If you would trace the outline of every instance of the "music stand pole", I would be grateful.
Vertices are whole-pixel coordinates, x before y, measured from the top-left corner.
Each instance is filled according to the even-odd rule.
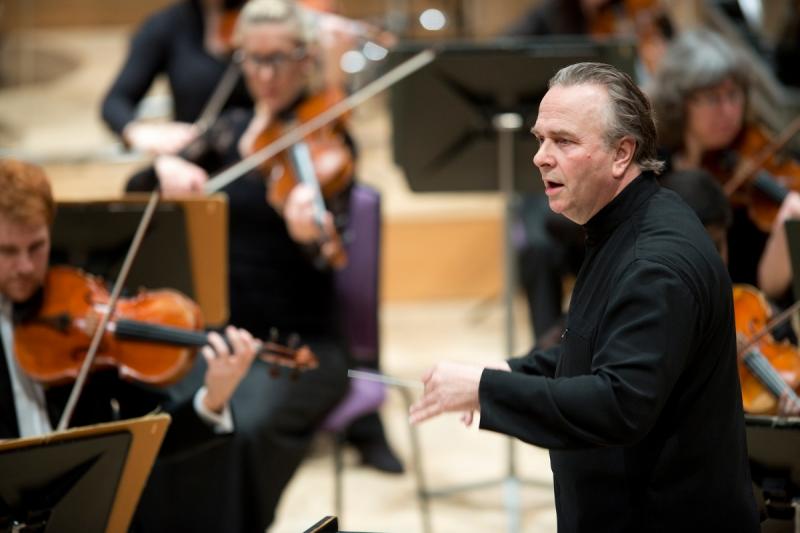
[[[503,197],[504,211],[504,264],[503,295],[505,326],[505,356],[509,358],[515,355],[516,336],[514,314],[514,296],[516,284],[516,263],[513,240],[514,178],[514,134],[523,127],[523,118],[519,113],[508,112],[495,115],[491,121],[498,137],[498,171],[499,189]],[[507,463],[507,474],[503,484],[506,511],[508,515],[508,533],[516,533],[520,531],[520,481],[517,475],[514,438],[508,437]]]

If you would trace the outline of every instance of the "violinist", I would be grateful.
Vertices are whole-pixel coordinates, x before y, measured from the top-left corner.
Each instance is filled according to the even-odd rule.
[[[107,125],[131,148],[153,154],[176,153],[197,135],[198,129],[194,124],[200,116],[228,67],[231,49],[230,37],[225,27],[231,24],[228,20],[243,4],[245,0],[182,0],[150,16],[132,38],[127,58],[103,101],[102,116]],[[160,74],[166,75],[174,107],[172,119],[161,124],[137,119],[135,109]],[[225,102],[225,107],[251,107],[252,101],[240,79]]]
[[[749,75],[734,49],[719,36],[706,30],[683,33],[669,48],[653,84],[652,99],[659,129],[659,139],[668,156],[667,164],[675,169],[703,168],[710,171],[723,183],[730,179],[738,166],[749,157],[744,148],[745,142],[759,127],[747,114]],[[774,220],[768,221],[766,231],[759,228],[749,214],[748,206],[755,197],[746,198],[742,205],[734,205],[733,223],[728,236],[729,269],[733,282],[755,285],[776,301],[785,298],[791,283],[791,269],[784,229],[785,219],[800,217],[800,195],[790,191],[781,203]],[[777,175],[774,180],[785,183],[787,176]]]
[[[673,190],[691,207],[702,223],[725,263],[728,259],[728,230],[732,222],[732,212],[730,204],[721,187],[709,172],[699,169],[681,171],[674,171],[663,176],[658,180],[663,187]],[[777,403],[777,415],[782,416],[800,416],[800,403],[793,401],[789,394],[783,393]],[[793,346],[796,355],[793,370],[800,366],[800,350]],[[778,337],[777,333],[773,332],[774,337]]]
[[[55,428],[72,386],[44,387],[24,374],[15,358],[14,341],[14,317],[35,305],[47,273],[50,242],[50,230],[55,208],[48,179],[41,168],[26,162],[0,159],[0,259],[0,385],[0,439],[33,436],[48,433]],[[203,348],[202,352],[207,364],[203,386],[184,402],[173,403],[165,391],[121,380],[115,372],[100,372],[91,375],[78,403],[72,421],[76,426],[144,415],[160,406],[166,409],[173,418],[161,451],[162,455],[185,451],[216,439],[215,435],[229,433],[233,430],[233,420],[229,407],[229,399],[254,360],[255,348],[253,339],[247,331],[231,327],[225,332],[231,347],[216,333],[209,334],[210,345]],[[140,515],[150,512],[140,508]]]
[[[258,360],[231,401],[237,416],[237,433],[223,456],[206,457],[179,467],[185,476],[202,469],[207,475],[221,481],[211,486],[197,486],[193,498],[213,500],[222,492],[233,507],[221,513],[227,520],[216,529],[230,531],[263,531],[272,521],[281,494],[305,455],[321,420],[346,392],[347,358],[339,329],[334,289],[334,268],[325,261],[323,247],[348,215],[349,183],[324,198],[325,210],[320,225],[314,218],[314,190],[302,183],[290,188],[281,206],[267,202],[273,191],[273,177],[288,170],[286,160],[270,162],[222,188],[229,200],[229,273],[230,319],[263,339],[269,326],[300,334],[319,358],[319,368],[305,373],[292,383],[281,379],[281,386],[270,386]],[[255,103],[254,108],[225,111],[209,129],[178,154],[157,156],[149,179],[140,179],[138,185],[156,180],[165,194],[198,194],[210,176],[252,154],[264,136],[287,130],[309,103],[321,101],[316,97],[327,94],[312,83],[315,63],[314,48],[295,3],[282,0],[250,0],[240,12],[236,36],[243,75]],[[346,180],[352,179],[353,146],[341,122],[331,130],[322,161],[313,161],[321,176],[346,173]],[[194,505],[178,494],[174,505]],[[212,529],[207,523],[196,526]]]

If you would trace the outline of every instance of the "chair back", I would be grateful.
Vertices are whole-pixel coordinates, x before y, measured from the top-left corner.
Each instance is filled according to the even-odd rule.
[[[345,233],[346,248],[348,256],[348,263],[346,267],[336,272],[335,282],[343,332],[351,354],[356,363],[376,367],[379,355],[379,286],[381,231],[381,209],[380,194],[374,189],[362,184],[355,184],[351,191],[350,204],[350,217]]]

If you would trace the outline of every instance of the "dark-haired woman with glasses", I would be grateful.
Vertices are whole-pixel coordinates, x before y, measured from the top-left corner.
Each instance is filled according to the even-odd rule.
[[[118,75],[109,90],[102,104],[102,116],[107,125],[122,138],[128,147],[146,153],[155,154],[176,153],[199,133],[194,124],[200,116],[228,67],[230,56],[230,44],[223,39],[225,18],[244,4],[245,0],[183,0],[156,13],[147,19],[132,38],[128,54]],[[159,75],[166,75],[173,106],[171,120],[164,122],[155,122],[137,119],[137,107]],[[252,101],[243,83],[240,79],[223,103],[224,108],[251,107]]]

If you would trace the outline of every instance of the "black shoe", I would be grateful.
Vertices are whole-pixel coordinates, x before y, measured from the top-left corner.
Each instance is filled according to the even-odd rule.
[[[405,470],[400,460],[388,446],[384,441],[380,443],[370,443],[358,446],[362,464],[373,467],[380,471],[395,474],[402,474]]]

